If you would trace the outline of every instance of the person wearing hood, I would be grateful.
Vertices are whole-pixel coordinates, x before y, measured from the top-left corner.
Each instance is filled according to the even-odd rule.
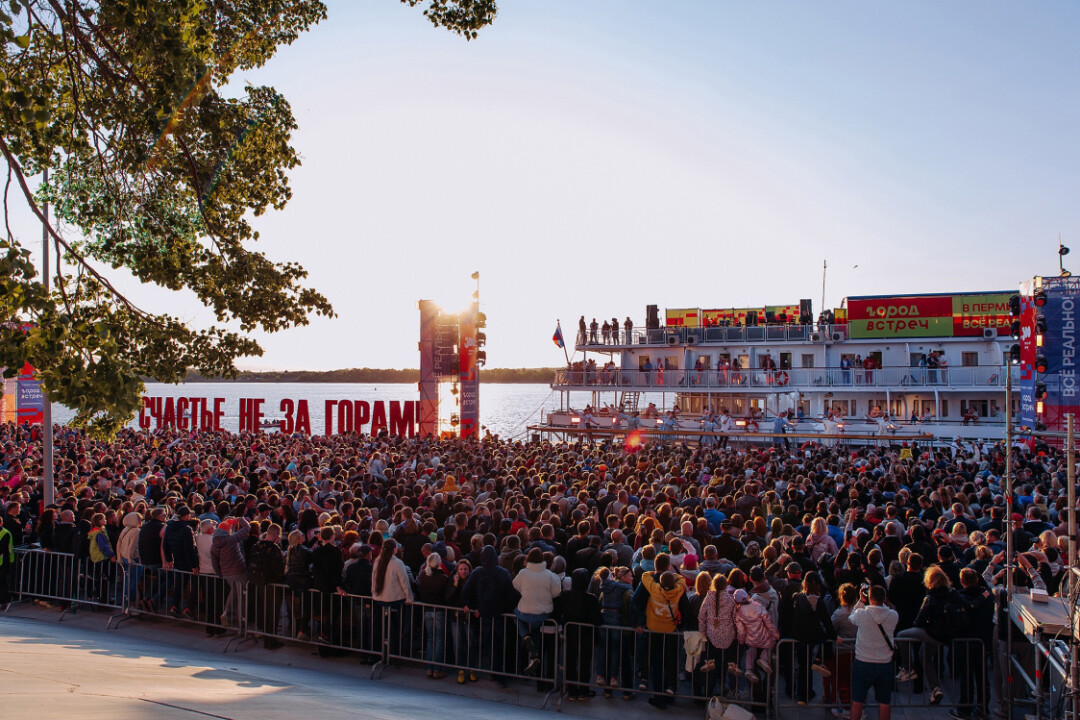
[[[650,633],[646,650],[650,663],[650,675],[655,695],[647,701],[656,707],[665,708],[672,703],[678,680],[678,651],[681,638],[677,632],[686,608],[686,579],[668,569],[657,578],[655,573],[642,575],[642,583],[648,595],[646,610],[646,626]]]
[[[481,565],[471,572],[462,590],[463,611],[476,615],[477,622],[469,623],[469,667],[478,667],[482,661],[484,669],[498,672],[503,669],[502,657],[504,641],[504,624],[501,616],[510,610],[515,600],[515,591],[509,571],[499,565],[497,552],[493,546],[485,545],[481,552]],[[505,686],[505,677],[496,674],[496,681]],[[480,648],[491,648],[492,652],[481,655]]]
[[[600,597],[602,625],[609,626],[601,629],[602,650],[598,665],[597,685],[605,686],[604,696],[609,699],[612,695],[612,688],[630,688],[633,680],[632,650],[634,641],[632,634],[619,628],[632,624],[630,607],[633,590],[633,573],[626,565],[612,568],[600,568],[597,573],[600,583]],[[624,699],[630,699],[632,693],[624,689]]]
[[[138,539],[142,516],[135,511],[124,514],[122,521],[123,528],[116,545],[117,556],[125,570],[128,582],[127,593],[129,602],[135,599],[135,595],[142,578],[142,567],[139,563],[138,552]]]
[[[588,699],[596,695],[589,687],[594,647],[596,643],[596,629],[602,622],[600,602],[596,596],[588,592],[591,579],[591,572],[583,567],[572,571],[570,590],[557,597],[557,614],[565,628],[566,656],[565,678],[568,698],[572,700]]]
[[[440,679],[446,676],[444,668],[446,657],[445,648],[447,611],[441,607],[434,607],[445,605],[450,588],[450,579],[445,571],[440,554],[433,551],[427,558],[418,578],[417,601],[427,606],[423,608],[423,632],[426,640],[425,657],[428,663],[427,674],[429,678]]]
[[[543,552],[537,547],[533,547],[528,553],[525,567],[513,578],[513,586],[521,595],[515,613],[519,621],[518,631],[529,658],[523,674],[534,674],[540,666],[540,658],[536,643],[542,625],[550,616],[554,609],[554,599],[562,593],[562,584],[558,576],[547,568],[547,564],[543,561]]]

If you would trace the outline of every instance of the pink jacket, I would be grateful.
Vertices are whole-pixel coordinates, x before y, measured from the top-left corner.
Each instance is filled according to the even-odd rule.
[[[739,605],[735,604],[734,619],[739,642],[750,647],[761,648],[769,647],[774,644],[779,637],[779,633],[773,624],[768,612],[762,605],[755,601],[750,601]]]

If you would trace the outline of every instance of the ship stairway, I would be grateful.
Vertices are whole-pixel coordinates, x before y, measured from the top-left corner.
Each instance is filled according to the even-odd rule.
[[[623,391],[619,405],[620,409],[624,412],[637,412],[639,408],[639,404],[640,392],[631,392]]]

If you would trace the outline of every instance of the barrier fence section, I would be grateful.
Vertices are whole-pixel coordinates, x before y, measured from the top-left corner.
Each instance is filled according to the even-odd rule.
[[[809,645],[787,638],[760,655],[764,664],[736,644],[722,651],[695,633],[660,633],[628,627],[524,619],[513,614],[484,618],[458,607],[401,602],[381,603],[369,597],[247,582],[246,578],[225,578],[159,567],[103,561],[34,549],[18,548],[11,595],[23,600],[38,599],[58,603],[66,613],[84,607],[118,611],[108,623],[148,615],[206,627],[208,634],[233,633],[230,643],[261,640],[270,648],[284,641],[308,645],[319,650],[353,653],[374,664],[373,677],[390,664],[401,662],[423,666],[433,678],[456,672],[474,681],[483,673],[503,684],[508,680],[534,681],[547,700],[556,692],[576,699],[600,691],[606,696],[665,698],[704,702],[717,695],[763,717],[780,716],[805,705],[846,710],[850,708],[854,640]],[[913,679],[893,682],[892,707],[903,708],[954,707],[963,714],[987,714],[990,697],[990,654],[980,639],[958,639],[939,644],[903,637],[895,639],[894,673],[911,673]],[[939,686],[945,695],[935,703],[931,694]]]
[[[544,702],[559,686],[561,652],[559,626],[552,620],[529,623],[510,613],[492,617],[483,617],[459,607],[419,603],[375,603],[383,612],[387,662],[406,661],[424,665],[430,677],[441,677],[448,672],[464,673],[459,678],[479,679],[480,674],[488,674],[502,685],[509,679],[536,681],[538,690],[548,692]]]
[[[638,631],[633,627],[604,625],[596,626],[567,622],[563,628],[565,686],[569,696],[586,691],[602,691],[606,697],[620,696],[628,700],[640,693],[655,697],[696,701],[703,704],[716,695],[763,716],[768,714],[773,675],[764,671],[752,655],[749,664],[744,663],[746,656],[736,644],[727,649],[716,648],[700,633]],[[767,669],[774,664],[767,653],[761,653]]]
[[[899,637],[894,639],[893,682],[891,706],[895,708],[930,708],[938,705],[955,708],[965,715],[975,713],[988,716],[990,675],[989,656],[982,640],[964,638],[945,643],[934,643]],[[774,707],[778,715],[808,705],[848,710],[851,706],[852,671],[854,655],[854,640],[825,642],[816,646],[785,638],[778,644]],[[932,694],[935,688],[940,688],[944,695],[935,702]],[[870,707],[879,703],[872,692],[867,702]],[[911,674],[911,679],[901,681],[901,671]]]
[[[35,599],[57,602],[65,610],[61,618],[69,612],[75,613],[80,607],[123,610],[126,605],[124,594],[127,583],[127,571],[124,566],[107,560],[95,563],[90,557],[80,558],[73,555],[26,548],[15,549],[17,581],[12,594],[23,599]]]

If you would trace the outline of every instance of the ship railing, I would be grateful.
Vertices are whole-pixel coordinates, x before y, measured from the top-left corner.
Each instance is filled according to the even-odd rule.
[[[606,335],[599,329],[594,336],[590,330],[576,331],[575,346],[582,350],[617,346],[692,346],[706,343],[733,342],[741,343],[754,342],[838,342],[848,339],[848,326],[841,324],[764,324],[745,326],[677,327],[665,327],[651,328],[643,326],[633,326],[628,333],[624,325]]]
[[[1008,368],[1004,366],[971,366],[936,368],[898,366],[870,369],[829,367],[819,368],[765,369],[759,368],[751,369],[711,368],[630,370],[600,367],[590,370],[569,368],[557,370],[553,384],[555,388],[585,387],[598,389],[606,387],[614,390],[677,391],[702,391],[751,388],[774,392],[784,392],[796,389],[840,389],[862,390],[878,388],[942,388],[1000,389],[1004,387]]]

